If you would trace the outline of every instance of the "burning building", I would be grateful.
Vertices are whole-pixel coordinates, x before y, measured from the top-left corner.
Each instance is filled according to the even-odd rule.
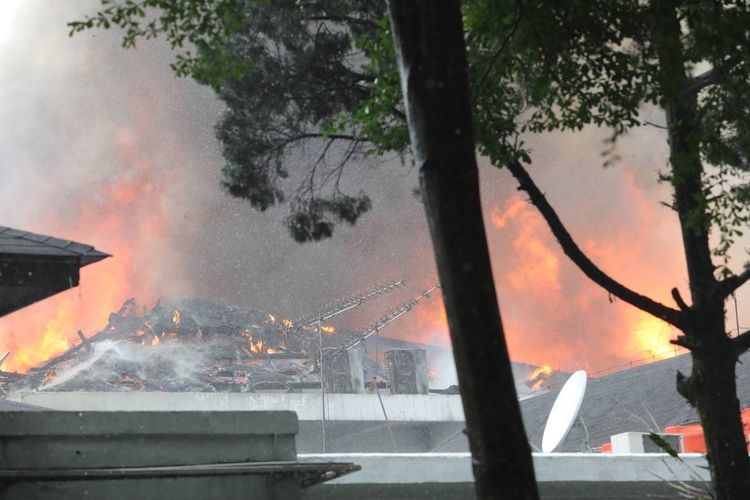
[[[450,438],[463,429],[463,415],[457,387],[435,387],[440,380],[436,372],[451,364],[451,352],[438,347],[379,336],[380,330],[417,306],[435,287],[399,305],[366,328],[356,331],[332,328],[324,321],[403,286],[403,282],[392,282],[342,300],[292,321],[271,313],[191,299],[168,305],[159,303],[147,308],[130,299],[108,317],[107,324],[93,335],[80,334],[78,344],[10,379],[4,388],[14,400],[62,410],[268,410],[293,409],[300,417],[299,447],[303,451],[426,451],[464,446],[461,439],[454,444]],[[531,365],[514,363],[518,393],[527,395],[538,391],[564,374]]]

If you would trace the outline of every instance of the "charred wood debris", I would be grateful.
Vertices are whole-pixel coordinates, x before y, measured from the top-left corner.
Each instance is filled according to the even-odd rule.
[[[136,303],[135,299],[127,299],[118,311],[111,313],[105,328],[88,337],[81,331],[76,332],[80,341],[61,354],[23,373],[0,372],[0,395],[18,390],[89,391],[250,392],[268,390],[295,392],[320,387],[321,353],[324,363],[356,347],[387,324],[410,310],[440,286],[435,286],[416,297],[401,303],[364,330],[337,332],[322,322],[403,286],[403,281],[377,286],[368,292],[356,294],[298,319],[280,319],[270,314],[217,304],[200,299],[189,299],[168,307],[157,304],[150,309]],[[362,356],[368,386],[385,387],[385,367],[372,356]]]

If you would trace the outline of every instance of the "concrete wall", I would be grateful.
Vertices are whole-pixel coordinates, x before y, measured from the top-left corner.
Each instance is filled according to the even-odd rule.
[[[356,452],[408,453],[442,451],[466,451],[469,445],[463,432],[464,426],[463,422],[438,422],[326,421],[326,450],[333,453]],[[297,450],[301,453],[318,453],[323,451],[323,430],[321,421],[301,421],[299,433],[297,437]]]
[[[12,399],[53,409],[68,411],[131,411],[138,410],[161,411],[231,411],[288,410],[295,411],[299,418],[299,433],[297,437],[297,450],[303,453],[328,452],[403,452],[468,451],[468,442],[462,432],[464,425],[460,395],[382,395],[382,401],[388,418],[387,422],[377,394],[326,394],[326,419],[324,432],[321,416],[322,403],[320,393],[187,393],[131,392],[90,393],[78,392],[32,392],[12,394]]]
[[[291,412],[112,412],[2,411],[0,418],[0,498],[10,500],[77,500],[83,498],[123,500],[134,498],[169,500],[200,498],[245,499],[249,490],[259,500],[300,499],[301,483],[296,471],[278,468],[272,473],[262,465],[295,462],[295,435],[298,429],[296,416]],[[330,465],[317,469],[324,472]]]
[[[74,411],[244,411],[290,410],[296,412],[300,421],[309,420],[320,421],[323,406],[320,394],[316,392],[304,393],[180,393],[158,392],[47,392],[11,393],[9,400],[60,410]],[[460,395],[402,395],[382,394],[382,401],[389,421],[408,422],[463,422],[464,418]],[[357,421],[385,421],[383,410],[376,394],[326,394],[325,401],[326,420]]]
[[[654,494],[662,498],[680,498],[679,482],[683,482],[707,490],[709,477],[706,459],[700,454],[683,454],[680,461],[665,454],[615,456],[602,454],[542,454],[534,453],[534,466],[542,498],[571,499],[595,498],[622,499],[644,498]],[[415,454],[349,454],[299,455],[300,460],[326,460],[359,463],[362,470],[325,484],[312,487],[305,492],[304,499],[371,498],[408,499],[474,498],[470,455],[466,453],[419,453]]]

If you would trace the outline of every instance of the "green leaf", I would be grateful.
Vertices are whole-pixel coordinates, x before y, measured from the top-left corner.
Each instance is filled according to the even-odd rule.
[[[679,458],[677,451],[659,435],[654,432],[649,433],[649,437],[654,444],[661,449],[671,456],[675,458]]]

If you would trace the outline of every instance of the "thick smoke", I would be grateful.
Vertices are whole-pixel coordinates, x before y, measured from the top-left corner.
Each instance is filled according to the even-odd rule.
[[[142,302],[197,296],[295,317],[356,290],[394,279],[406,279],[412,293],[434,284],[436,274],[423,207],[411,193],[418,181],[415,169],[396,162],[353,166],[348,182],[372,195],[374,209],[353,227],[340,227],[329,241],[304,245],[294,243],[283,228],[284,206],[262,214],[223,193],[219,187],[221,159],[212,129],[222,107],[207,88],[174,77],[168,66],[173,54],[160,42],[141,43],[137,50],[122,50],[118,32],[91,31],[69,39],[65,23],[95,11],[99,2],[29,0],[2,3],[0,19],[17,7],[0,42],[0,205],[0,224],[87,242],[115,256],[84,271],[81,289],[64,294],[58,303],[75,305],[74,314],[62,319],[58,307],[38,305],[0,320],[0,342],[17,354],[52,323],[50,339],[74,339],[77,327],[92,332],[104,325],[108,314],[130,295]],[[589,130],[581,134],[555,134],[532,138],[534,173],[574,235],[603,267],[627,284],[667,302],[670,287],[686,288],[677,224],[672,212],[657,203],[669,200],[669,193],[656,184],[657,170],[666,166],[665,140],[660,130],[645,128],[629,135],[617,148],[622,160],[610,169],[601,168],[606,131]],[[520,197],[509,174],[482,163],[482,184],[488,235],[502,310],[512,355],[519,360],[565,368],[601,368],[644,354],[644,347],[632,341],[638,314],[589,283],[562,255],[544,225],[522,210],[498,226],[492,216],[502,216]],[[382,334],[445,344],[449,342],[438,297],[431,303],[397,321]],[[340,324],[348,328],[364,327],[409,294],[402,292],[351,313]],[[92,304],[102,295],[102,283],[110,283],[111,299],[97,311]]]

